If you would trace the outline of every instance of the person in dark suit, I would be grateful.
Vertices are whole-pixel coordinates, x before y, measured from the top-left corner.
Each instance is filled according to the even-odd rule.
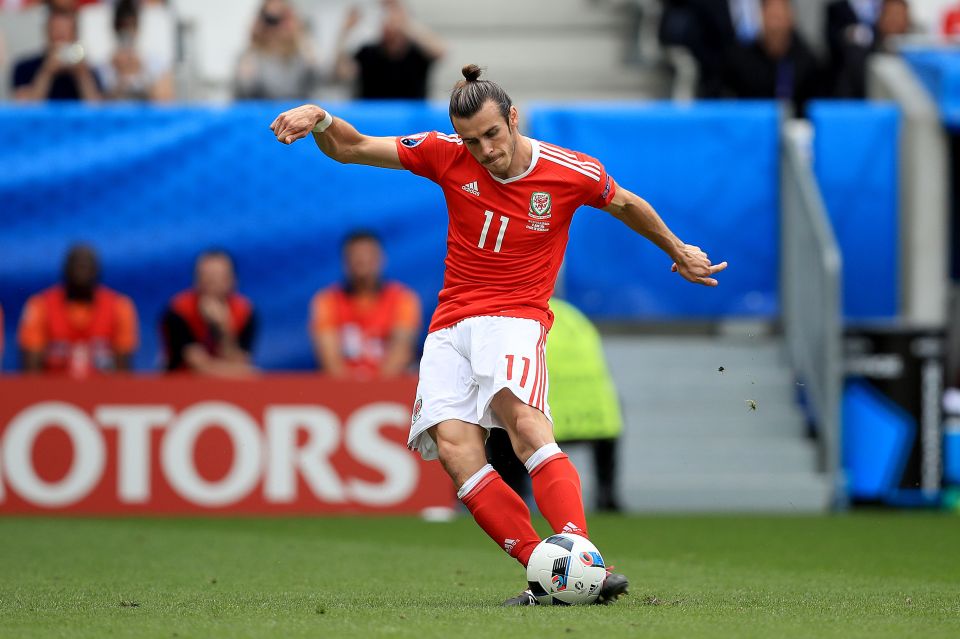
[[[796,29],[792,5],[789,0],[763,0],[761,8],[764,27],[761,36],[754,42],[748,45],[736,45],[729,49],[725,59],[725,83],[727,92],[734,97],[764,99],[774,98],[791,101],[796,114],[802,116],[808,99],[823,95],[822,69],[818,59]]]
[[[86,60],[84,49],[77,41],[77,14],[71,9],[60,8],[57,3],[50,3],[45,26],[46,46],[42,52],[18,60],[14,67],[12,78],[13,95],[16,101],[27,102],[54,100],[79,100],[94,102],[102,100],[102,91],[100,79]]]
[[[827,42],[830,54],[830,77],[834,95],[838,97],[862,99],[866,94],[866,78],[867,60],[872,53],[892,50],[893,38],[910,32],[911,24],[908,0],[836,0],[827,6],[826,15]]]
[[[865,81],[866,59],[873,47],[876,35],[875,26],[883,0],[835,0],[826,6],[826,37],[830,59],[829,66],[829,76],[834,95],[847,98],[863,98],[865,94]]]
[[[729,9],[728,0],[665,0],[659,34],[661,43],[668,46],[680,46],[686,48],[697,61],[699,69],[699,80],[698,97],[711,98],[720,97],[723,87],[723,72],[722,55],[736,40],[736,33]]]

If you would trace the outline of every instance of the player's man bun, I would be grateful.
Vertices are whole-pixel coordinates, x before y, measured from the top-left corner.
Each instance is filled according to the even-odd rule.
[[[451,95],[449,109],[450,118],[470,118],[480,111],[487,101],[492,101],[496,104],[501,115],[508,121],[512,101],[508,94],[497,83],[487,80],[479,80],[482,70],[477,64],[467,64],[462,69],[463,79],[456,83]]]
[[[462,69],[462,73],[464,77],[466,82],[474,82],[478,80],[482,72],[482,68],[477,65],[473,64],[466,64]]]

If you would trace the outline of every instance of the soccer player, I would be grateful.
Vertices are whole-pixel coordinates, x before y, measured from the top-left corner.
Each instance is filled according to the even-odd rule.
[[[367,136],[319,106],[304,105],[280,114],[270,126],[278,141],[288,145],[311,134],[322,153],[339,162],[408,170],[435,182],[444,190],[449,218],[445,279],[424,347],[408,445],[428,460],[438,458],[458,489],[458,495],[485,533],[525,567],[539,538],[530,521],[529,509],[488,464],[483,445],[489,429],[503,427],[531,476],[535,502],[554,531],[588,535],[577,470],[555,442],[546,398],[548,385],[543,347],[553,318],[548,305],[563,256],[573,212],[584,204],[605,210],[663,250],[673,261],[672,269],[690,282],[716,287],[714,275],[728,266],[725,262],[714,265],[699,247],[686,244],[676,237],[647,202],[616,184],[597,159],[524,136],[518,131],[518,111],[507,94],[497,83],[479,79],[481,68],[468,64],[450,96],[449,115],[457,136],[434,131],[396,138]],[[627,591],[627,577],[611,572],[603,584],[598,602],[609,603]],[[537,600],[529,589],[503,605],[536,605]]]

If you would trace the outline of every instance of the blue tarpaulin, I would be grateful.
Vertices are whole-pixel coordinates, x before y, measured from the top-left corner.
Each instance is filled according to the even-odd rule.
[[[339,243],[349,231],[360,226],[380,232],[388,255],[387,276],[406,282],[422,296],[426,321],[442,282],[447,217],[440,189],[428,181],[405,172],[337,164],[322,156],[309,138],[289,147],[278,144],[267,127],[286,104],[240,104],[222,107],[64,106],[0,107],[0,302],[6,312],[4,370],[16,368],[15,324],[27,296],[58,281],[64,252],[75,241],[90,241],[102,254],[104,282],[132,297],[140,313],[142,344],[135,361],[138,369],[155,369],[159,363],[158,316],[173,293],[190,286],[194,257],[209,246],[227,248],[237,261],[241,289],[259,309],[261,332],[255,351],[256,363],[267,368],[308,368],[314,365],[306,329],[311,294],[341,277]],[[670,259],[606,213],[586,208],[575,215],[562,288],[569,299],[596,319],[655,320],[773,318],[778,314],[778,189],[779,109],[774,103],[712,103],[679,106],[662,104],[539,106],[526,113],[527,133],[598,157],[621,185],[648,199],[683,240],[703,246],[714,260],[731,262],[716,290],[692,285],[670,272]],[[451,129],[445,106],[405,103],[343,103],[335,112],[371,135],[392,135]],[[840,134],[829,136],[839,163],[851,139]],[[864,193],[863,207],[872,207],[873,191]]]
[[[930,93],[939,108],[943,122],[949,127],[955,130],[960,130],[960,49],[932,49],[908,48],[902,54]]]
[[[808,113],[815,130],[814,145],[814,172],[841,251],[843,263],[843,315],[850,322],[893,319],[897,315],[899,294],[899,203],[898,170],[900,113],[895,106],[860,102],[821,101],[810,104]]]
[[[605,213],[585,209],[574,218],[564,280],[566,297],[592,317],[607,319],[706,319],[735,316],[769,318],[778,313],[779,110],[774,103],[707,103],[684,108],[666,104],[540,106],[530,116],[533,135],[597,157],[620,185],[648,200],[683,241],[703,247],[715,262],[728,261],[731,266],[719,276],[722,285],[712,290],[688,284],[670,272],[671,261],[657,248]]]
[[[127,106],[89,108],[79,105],[0,109],[0,299],[6,315],[5,371],[16,366],[15,323],[27,296],[57,281],[66,247],[76,240],[90,241],[101,253],[105,283],[131,296],[140,311],[142,343],[135,362],[142,370],[158,366],[158,316],[172,294],[190,285],[195,254],[211,246],[227,248],[237,261],[241,289],[258,307],[261,331],[255,352],[257,364],[272,368],[302,368],[314,365],[306,329],[311,294],[340,277],[339,243],[350,228],[367,226],[382,234],[388,256],[387,275],[404,280],[422,296],[427,312],[433,309],[442,280],[446,219],[442,195],[432,183],[401,171],[340,165],[322,156],[310,138],[289,147],[278,144],[267,126],[286,105],[246,104],[222,108],[190,107],[154,108]],[[445,109],[385,104],[349,104],[336,110],[364,131],[374,134],[410,133],[449,126]]]

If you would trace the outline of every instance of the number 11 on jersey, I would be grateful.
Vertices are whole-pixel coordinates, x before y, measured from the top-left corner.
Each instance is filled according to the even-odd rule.
[[[488,210],[484,212],[486,218],[478,244],[479,249],[485,248],[485,244],[490,226],[494,216],[494,212]],[[494,248],[494,252],[500,252],[502,243],[509,220],[507,216],[500,215],[500,228],[496,240]]]

